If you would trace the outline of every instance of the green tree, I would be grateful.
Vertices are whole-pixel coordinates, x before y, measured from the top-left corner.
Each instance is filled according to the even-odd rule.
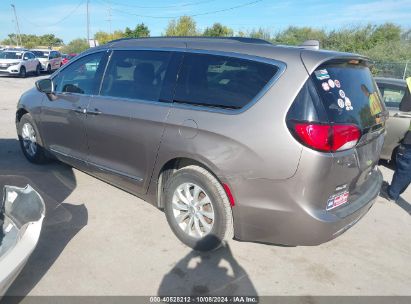
[[[221,24],[222,23],[214,23],[212,27],[207,27],[203,33],[204,36],[215,37],[228,37],[233,36],[233,30],[230,28]]]
[[[103,31],[99,31],[95,33],[94,38],[94,39],[98,41],[100,45],[106,44],[107,43],[113,40],[120,39],[125,37],[125,33],[123,31],[117,30],[112,33],[111,34]]]
[[[165,36],[198,36],[199,34],[196,27],[196,23],[192,17],[187,16],[183,16],[176,20],[172,20],[169,22],[165,32]]]
[[[69,43],[61,48],[61,52],[69,54],[70,53],[80,53],[88,49],[89,47],[87,40],[85,39],[78,38],[73,40]]]
[[[247,33],[247,36],[253,38],[261,39],[269,41],[272,40],[272,36],[269,30],[261,28],[257,29],[253,29]]]
[[[56,38],[54,34],[47,34],[40,36],[29,34],[20,34],[22,45],[27,48],[42,47],[53,47],[60,46],[63,44],[63,40],[57,37]],[[3,40],[1,44],[10,45],[16,45],[17,41],[21,41],[18,39],[17,35],[13,34],[9,34],[7,39]]]
[[[150,31],[148,27],[143,23],[141,23],[136,26],[134,30],[132,30],[128,27],[127,26],[124,33],[124,37],[128,38],[132,38],[149,37],[150,35]]]
[[[286,29],[276,34],[273,40],[277,43],[291,45],[298,45],[302,43],[307,40],[311,40],[311,39],[320,41],[320,43],[324,41],[327,35],[324,30],[315,29],[308,27],[299,27],[291,26]]]

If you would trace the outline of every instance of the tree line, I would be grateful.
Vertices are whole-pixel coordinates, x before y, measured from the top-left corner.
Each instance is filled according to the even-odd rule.
[[[344,27],[339,29],[327,30],[309,27],[301,27],[291,26],[283,30],[275,32],[271,30],[261,28],[235,32],[234,30],[220,23],[215,23],[201,31],[192,17],[184,16],[170,22],[161,36],[199,36],[222,37],[239,36],[265,39],[276,44],[297,45],[309,39],[319,40],[321,48],[338,51],[359,53],[367,56],[376,61],[393,62],[403,62],[411,60],[411,29],[405,29],[398,25],[391,23],[387,23],[380,25],[370,25]],[[29,48],[36,46],[60,46],[63,53],[79,53],[89,47],[86,39],[75,39],[67,44],[63,44],[63,40],[51,34],[41,36],[31,35],[21,35],[22,44]],[[127,27],[123,30],[117,30],[111,33],[100,31],[96,32],[93,38],[104,44],[112,40],[124,38],[150,37],[150,29],[142,22],[133,29]],[[8,38],[2,41],[2,45],[11,45],[18,38],[11,33]]]

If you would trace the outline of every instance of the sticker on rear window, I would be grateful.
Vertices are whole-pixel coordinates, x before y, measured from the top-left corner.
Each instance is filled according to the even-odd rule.
[[[333,80],[331,79],[328,80],[328,86],[329,84],[330,88],[334,88],[335,86],[335,84]]]
[[[330,88],[327,82],[323,82],[322,85],[322,89],[323,87],[324,91],[329,91],[330,89]]]
[[[337,88],[340,88],[341,86],[340,81],[336,79],[335,81],[334,79],[334,83]]]
[[[327,211],[335,208],[347,203],[348,201],[349,193],[348,191],[344,191],[344,192],[334,195],[333,195],[328,199],[326,209]]]
[[[346,96],[344,91],[343,90],[339,90],[339,94],[341,98],[345,98],[345,96]]]
[[[353,110],[352,104],[349,98],[347,97],[345,97],[345,106],[347,111],[352,110]]]
[[[344,108],[345,106],[344,100],[340,98],[339,98],[337,102],[338,102],[338,106],[341,108]]]
[[[327,70],[325,69],[321,69],[323,70],[319,70],[314,72],[316,76],[316,77],[318,80],[322,80],[329,79],[330,77]]]

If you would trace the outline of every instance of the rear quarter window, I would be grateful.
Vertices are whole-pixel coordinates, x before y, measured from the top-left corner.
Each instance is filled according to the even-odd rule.
[[[256,96],[268,83],[278,71],[278,67],[270,64],[249,60],[224,56],[205,54],[187,54],[184,59],[179,75],[174,98],[176,102],[198,105],[235,109],[239,109],[243,107],[253,100]]]
[[[364,129],[368,128],[380,123],[380,115],[385,109],[380,93],[368,67],[363,64],[337,63],[330,63],[320,67],[313,73],[312,78],[318,92],[323,102],[324,107],[329,119],[333,123],[353,123]]]

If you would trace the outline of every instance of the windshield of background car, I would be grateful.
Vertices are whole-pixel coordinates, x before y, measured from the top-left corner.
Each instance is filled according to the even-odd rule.
[[[32,52],[36,57],[37,58],[42,58],[47,59],[49,56],[49,52],[37,51],[32,51]]]
[[[21,59],[23,54],[24,53],[18,52],[3,52],[1,53],[0,54],[0,59]]]
[[[367,65],[359,64],[357,60],[352,63],[347,62],[326,64],[318,68],[313,74],[313,79],[331,123],[352,123],[356,124],[363,129],[371,127],[381,122],[381,115],[385,110],[378,88]]]

